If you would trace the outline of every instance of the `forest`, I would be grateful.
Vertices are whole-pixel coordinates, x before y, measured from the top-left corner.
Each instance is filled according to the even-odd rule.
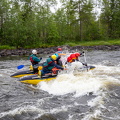
[[[63,45],[69,43],[79,43],[85,41],[87,42],[92,41],[92,42],[102,40],[106,41],[109,40],[113,39],[115,40],[120,39],[120,0],[61,0],[59,1],[61,5],[61,6],[57,8],[58,2],[57,0],[0,0],[0,46],[6,45],[7,46],[12,46],[16,48],[24,48],[43,47]],[[97,10],[99,9],[100,11]]]

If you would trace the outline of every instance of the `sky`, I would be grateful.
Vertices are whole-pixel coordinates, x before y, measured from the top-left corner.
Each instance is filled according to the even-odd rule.
[[[99,4],[98,0],[93,0],[93,1],[96,5],[93,11],[96,13],[97,13],[97,17],[100,15],[101,11],[100,5],[97,4]],[[54,14],[56,10],[61,7],[62,3],[61,5],[60,0],[57,0],[58,3],[57,6],[53,7],[51,7],[51,10]]]

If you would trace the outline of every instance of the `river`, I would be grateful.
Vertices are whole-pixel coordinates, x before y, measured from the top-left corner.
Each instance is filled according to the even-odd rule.
[[[17,81],[17,78],[11,78],[10,75],[18,71],[17,68],[18,65],[24,64],[26,66],[21,70],[28,69],[30,63],[28,59],[27,61],[27,56],[21,57],[20,56],[2,57],[0,59],[0,120],[120,120],[120,51],[104,51],[98,50],[100,51],[88,51],[85,56],[85,57],[81,57],[81,61],[84,61],[86,57],[86,60],[87,64],[93,65],[96,67],[94,70],[83,72],[66,72],[59,75],[55,80],[47,82],[41,82],[36,86],[24,84]],[[44,61],[47,56],[46,56],[41,60]]]

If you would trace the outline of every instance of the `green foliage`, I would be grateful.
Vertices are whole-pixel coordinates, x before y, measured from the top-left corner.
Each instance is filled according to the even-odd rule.
[[[81,44],[79,43],[80,44],[77,43],[67,42],[69,43],[65,43],[65,45],[72,46],[76,46]]]
[[[102,13],[100,17],[101,25],[102,27],[105,31],[105,37],[106,35],[108,39],[115,39],[120,38],[120,21],[119,23],[120,17],[119,18],[120,14],[120,1],[118,0],[104,0],[103,3]]]
[[[29,46],[28,46],[23,47],[27,49],[30,48],[45,48],[54,47],[56,45],[44,44],[35,44],[37,45]]]
[[[72,42],[66,43],[65,44],[65,45],[74,46],[79,46],[77,45],[84,46],[90,46],[103,45],[120,45],[120,39],[116,39],[114,40],[101,40],[89,41],[85,41],[73,43]]]
[[[93,11],[95,4],[92,0],[74,0],[76,1],[68,0],[62,0],[62,6],[55,13],[51,12],[50,8],[52,5],[52,7],[56,6],[56,0],[50,0],[35,2],[37,1],[27,0],[22,0],[22,3],[17,0],[14,1],[10,0],[1,0],[0,3],[0,16],[1,20],[0,25],[0,42],[2,46],[7,45],[6,48],[10,49],[7,47],[9,46],[13,46],[16,48],[26,48],[49,47],[67,44],[65,45],[68,45],[73,46],[78,44],[83,45],[95,45],[110,44],[108,45],[115,44],[119,44],[119,42],[115,40],[114,42],[108,42],[108,40],[113,39],[119,39],[120,37],[120,21],[119,23],[120,17],[120,11],[119,13],[120,7],[120,1],[118,0],[103,0],[102,3],[103,3],[102,12],[99,19],[97,21],[96,19],[96,15]]]
[[[15,47],[7,45],[2,45],[1,47],[0,45],[0,49],[15,49]]]

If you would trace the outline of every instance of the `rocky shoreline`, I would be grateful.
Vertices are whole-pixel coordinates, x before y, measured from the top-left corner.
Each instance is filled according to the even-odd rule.
[[[51,54],[56,52],[58,47],[60,47],[64,50],[62,51],[67,50],[70,52],[79,51],[88,50],[86,51],[93,50],[109,50],[107,51],[114,50],[118,50],[116,51],[120,50],[120,45],[100,45],[98,46],[73,46],[75,47],[67,46],[60,46],[56,47],[44,48],[36,48],[36,50],[37,50],[39,54]],[[8,50],[6,49],[0,50],[0,57],[5,56],[11,56],[18,55],[20,56],[27,55],[27,56],[31,54],[31,51],[34,49],[24,49],[20,48],[22,49],[18,49]]]

